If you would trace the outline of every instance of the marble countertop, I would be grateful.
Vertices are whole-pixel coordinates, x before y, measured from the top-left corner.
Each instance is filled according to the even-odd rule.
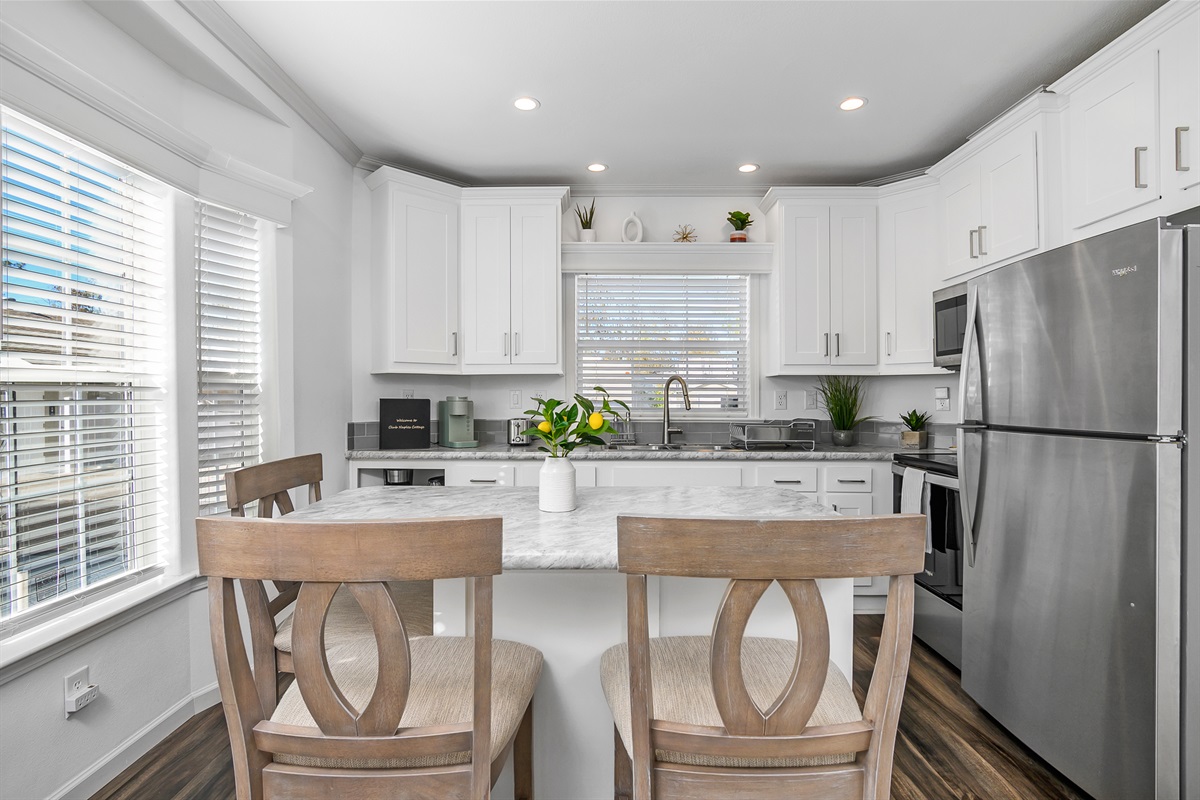
[[[951,453],[955,451],[919,451],[892,446],[860,445],[846,447],[818,444],[816,451],[808,452],[796,449],[773,449],[765,448],[752,450],[688,451],[607,450],[596,447],[580,447],[569,456],[575,461],[758,461],[890,461],[894,453],[940,452]],[[346,458],[351,461],[372,460],[394,460],[407,461],[430,460],[542,460],[545,455],[534,446],[515,447],[504,444],[493,444],[470,448],[444,448],[436,446],[420,450],[346,450]]]
[[[353,520],[417,518],[421,517],[498,515],[504,518],[504,543],[503,566],[505,570],[616,570],[616,519],[618,515],[703,516],[773,518],[838,516],[833,510],[794,490],[769,487],[647,487],[578,489],[578,507],[570,513],[539,512],[537,487],[381,487],[349,489],[288,515],[287,520]]]

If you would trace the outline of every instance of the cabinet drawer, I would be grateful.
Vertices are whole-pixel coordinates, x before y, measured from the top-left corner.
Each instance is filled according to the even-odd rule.
[[[872,468],[868,466],[840,466],[838,467],[827,467],[825,471],[826,480],[824,490],[828,492],[847,493],[870,493],[872,489]]]
[[[782,488],[788,488],[803,492],[816,492],[818,488],[817,479],[817,468],[813,466],[772,465],[756,467],[756,486],[776,486]]]
[[[485,464],[473,464],[451,465],[447,467],[445,475],[447,486],[514,486],[514,467],[510,465],[502,466]]]

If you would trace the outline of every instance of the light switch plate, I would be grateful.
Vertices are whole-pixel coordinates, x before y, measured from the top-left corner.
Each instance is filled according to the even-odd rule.
[[[518,389],[510,389],[509,392],[510,397],[509,402],[509,409],[521,409],[522,405],[522,400],[521,391]]]
[[[942,400],[948,400],[950,396],[949,393],[949,387],[935,387],[935,399]]]

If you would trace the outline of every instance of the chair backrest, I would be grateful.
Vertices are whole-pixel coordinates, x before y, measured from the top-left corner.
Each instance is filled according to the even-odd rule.
[[[499,517],[471,517],[369,522],[304,522],[208,517],[196,520],[200,572],[209,578],[211,632],[219,684],[231,739],[238,798],[262,798],[262,772],[274,753],[345,759],[396,759],[471,751],[472,757],[458,778],[463,785],[490,785],[492,624],[492,576],[501,573],[502,521]],[[404,622],[386,581],[471,578],[474,591],[474,721],[460,725],[397,730],[408,699],[412,667]],[[293,628],[293,660],[296,682],[317,728],[278,725],[268,720],[275,705],[275,675],[261,676],[251,669],[239,620],[234,580],[240,583],[251,628],[267,625],[271,613],[262,582],[276,580],[299,583]],[[326,613],[337,589],[345,584],[373,626],[379,674],[372,695],[362,708],[355,708],[335,681],[324,643]],[[253,649],[273,646],[252,636]]]
[[[787,758],[864,752],[868,778],[890,786],[891,760],[911,645],[913,576],[924,565],[924,515],[893,515],[873,517],[777,519],[618,517],[618,569],[627,575],[633,764],[649,764],[656,750],[729,758]],[[648,575],[730,579],[714,625],[710,655],[713,696],[725,731],[653,720],[646,585]],[[824,687],[829,663],[829,635],[826,611],[815,579],[868,577],[890,576],[884,628],[861,723],[808,726]],[[791,676],[773,705],[764,710],[753,701],[743,676],[742,643],[751,613],[772,582],[780,583],[796,618],[799,644]],[[649,780],[649,772],[635,770],[635,780]],[[634,796],[649,797],[649,784],[639,791]],[[866,796],[875,796],[874,783]]]
[[[258,501],[258,517],[272,518],[274,507],[278,507],[281,515],[285,515],[295,510],[288,490],[307,484],[309,491],[309,503],[321,500],[320,485],[323,475],[321,454],[317,453],[273,461],[248,467],[226,474],[226,500],[232,516],[243,517],[246,505]]]

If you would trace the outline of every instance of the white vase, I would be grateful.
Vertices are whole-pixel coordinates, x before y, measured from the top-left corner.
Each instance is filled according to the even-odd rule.
[[[643,224],[634,211],[624,222],[622,226],[622,241],[628,243],[641,243],[643,235]]]
[[[579,241],[592,243],[596,242],[596,231],[592,229],[581,229],[579,235]]]
[[[544,512],[568,512],[576,509],[576,470],[572,462],[566,457],[545,457],[539,476],[539,509]]]

